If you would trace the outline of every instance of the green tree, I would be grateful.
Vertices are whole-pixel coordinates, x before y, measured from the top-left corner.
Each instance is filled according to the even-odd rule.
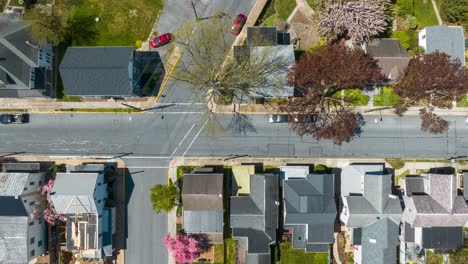
[[[444,0],[441,5],[441,11],[443,19],[450,22],[456,22],[468,19],[468,0]]]
[[[43,43],[49,42],[55,45],[57,45],[65,39],[66,35],[66,25],[65,20],[61,12],[57,11],[54,7],[49,11],[36,7],[35,8],[29,9],[25,18],[25,19],[34,21],[31,27],[31,31],[33,39],[38,42]]]
[[[412,16],[414,15],[414,1],[412,0],[397,0],[396,3],[396,9],[397,15],[401,17]]]
[[[72,45],[77,46],[94,45],[99,33],[97,28],[97,24],[95,20],[97,16],[94,10],[88,10],[81,8],[76,7],[70,12],[66,27],[67,27],[67,37],[69,37],[71,41]]]
[[[161,211],[165,212],[169,212],[176,206],[178,194],[178,190],[173,184],[170,180],[168,185],[158,184],[154,186],[150,189],[151,197],[150,197],[152,204],[153,209],[156,213],[160,213]]]

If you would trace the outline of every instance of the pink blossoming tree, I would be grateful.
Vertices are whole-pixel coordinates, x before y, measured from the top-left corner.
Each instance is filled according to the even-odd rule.
[[[331,5],[325,11],[320,13],[319,18],[319,33],[324,37],[334,40],[340,39],[346,37],[350,37],[354,43],[361,43],[369,40],[385,30],[388,22],[387,20],[388,10],[387,0],[358,0],[356,1],[350,1],[338,2]]]
[[[177,262],[184,263],[190,263],[194,261],[200,255],[201,248],[198,242],[195,238],[182,235],[177,235],[173,237],[168,233],[163,239],[164,244],[168,250],[172,255]]]
[[[41,193],[41,198],[35,201],[35,204],[31,212],[30,217],[33,218],[38,218],[43,217],[46,222],[52,225],[56,223],[57,220],[64,221],[65,219],[64,215],[57,213],[55,209],[51,198],[51,194],[53,187],[54,183],[54,179],[50,179],[45,186],[39,187],[40,195]]]

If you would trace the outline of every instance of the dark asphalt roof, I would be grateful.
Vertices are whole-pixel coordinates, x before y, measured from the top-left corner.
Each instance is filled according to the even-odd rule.
[[[355,245],[361,245],[362,235],[362,228],[354,228],[352,232],[352,244]]]
[[[385,38],[376,39],[366,44],[366,52],[373,57],[409,57],[406,51],[397,39]]]
[[[416,177],[406,177],[405,180],[405,195],[407,196],[411,196],[413,193],[422,194],[424,193],[424,187],[423,178],[419,176],[414,176]]]
[[[60,74],[63,81],[64,88],[67,95],[84,96],[132,96],[132,91],[131,78],[133,75],[133,68],[129,69],[132,64],[130,63],[133,56],[134,47],[69,47],[60,65]]]
[[[408,242],[414,242],[415,240],[415,229],[411,227],[412,226],[408,223],[405,223],[405,241]]]
[[[249,47],[258,46],[273,46],[277,45],[277,32],[276,27],[270,27],[262,26],[260,27],[248,27],[247,30],[247,44]]]
[[[463,227],[434,227],[430,228],[423,228],[423,236],[422,240],[424,248],[431,249],[455,249],[459,248],[463,246]]]
[[[0,196],[0,216],[28,216],[26,210],[22,201],[20,198],[16,199],[12,196]]]
[[[328,252],[329,250],[329,244],[315,244],[307,243],[306,248],[306,252]]]

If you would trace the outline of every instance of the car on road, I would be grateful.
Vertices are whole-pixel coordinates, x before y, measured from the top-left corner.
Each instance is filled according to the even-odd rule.
[[[289,116],[287,115],[269,115],[269,122],[272,123],[285,123],[289,122]]]
[[[313,123],[317,121],[317,115],[315,114],[311,114],[313,115],[295,115],[294,117],[294,121],[297,122],[303,121],[308,122],[309,122]]]
[[[29,121],[29,114],[1,114],[0,117],[0,123],[3,124],[17,124],[28,123]]]
[[[237,15],[235,20],[231,28],[230,33],[237,36],[241,31],[243,27],[246,22],[247,18],[248,17],[241,13]]]
[[[173,41],[174,37],[171,33],[166,33],[161,35],[160,35],[155,38],[151,39],[150,42],[151,47],[156,48],[166,45]]]

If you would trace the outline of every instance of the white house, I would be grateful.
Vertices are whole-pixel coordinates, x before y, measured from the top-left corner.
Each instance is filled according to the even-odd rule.
[[[435,26],[427,27],[421,30],[418,37],[419,42],[419,46],[423,47],[426,54],[431,53],[436,51],[443,52],[449,55],[453,59],[458,59],[463,66],[465,66],[465,57],[464,53],[465,49],[465,42],[463,28],[462,26],[451,26],[439,25]]]

